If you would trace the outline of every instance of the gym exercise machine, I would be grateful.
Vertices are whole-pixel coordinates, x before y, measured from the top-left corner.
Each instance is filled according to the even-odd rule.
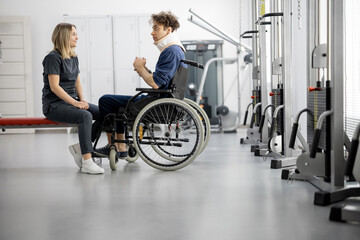
[[[296,169],[284,169],[282,172],[282,179],[300,180],[304,180],[308,181],[321,189],[326,189],[328,184],[322,184],[330,181],[331,177],[329,172],[330,168],[331,150],[331,124],[329,116],[333,114],[331,104],[334,99],[331,99],[332,86],[330,81],[326,81],[325,87],[325,69],[328,69],[328,50],[329,46],[326,44],[319,44],[318,31],[319,27],[315,28],[316,24],[319,24],[319,7],[314,0],[314,3],[307,2],[308,25],[308,44],[307,57],[312,65],[308,65],[307,76],[309,87],[307,99],[307,107],[299,112],[295,118],[289,145],[290,149],[295,147],[296,134],[298,131],[299,121],[302,114],[307,112],[307,141],[311,144],[311,148],[305,144],[305,151],[298,158],[296,162]],[[323,128],[322,134],[320,139],[320,132]],[[316,153],[317,150],[321,150],[321,152]],[[326,119],[326,124],[322,121]],[[316,134],[314,129],[318,129]],[[313,145],[316,140],[316,146]]]
[[[281,76],[283,91],[283,100],[284,104],[278,106],[275,110],[273,118],[281,106],[282,110],[282,115],[283,125],[282,134],[283,156],[280,158],[275,158],[271,160],[270,168],[281,168],[290,166],[295,165],[296,159],[297,158],[293,156],[297,153],[286,146],[288,145],[290,138],[292,118],[292,100],[291,96],[292,84],[292,76],[291,72],[292,58],[292,8],[291,1],[286,1],[282,1],[282,9],[281,13],[283,13],[281,25],[282,28],[280,40],[281,46],[281,65],[282,71]]]
[[[360,187],[352,187],[350,188],[344,188],[332,193],[333,196],[336,195],[342,200],[346,200],[346,201],[336,205],[331,208],[329,219],[333,221],[354,222],[360,222],[360,203],[359,199],[347,199],[353,197],[360,197]],[[360,154],[359,150],[360,124],[358,124],[353,136],[349,150],[349,153],[346,165],[345,176],[352,180],[356,181],[356,183],[360,183]]]
[[[260,46],[266,46],[265,39],[265,30],[264,25],[271,24],[271,60],[273,58],[271,70],[272,74],[271,83],[271,87],[275,85],[273,77],[276,74],[278,82],[276,84],[277,88],[273,88],[271,92],[265,91],[264,96],[261,97],[267,101],[263,103],[267,102],[268,94],[271,98],[271,103],[264,105],[260,120],[259,132],[262,136],[262,144],[254,147],[255,156],[263,156],[263,158],[272,157],[278,159],[283,157],[283,113],[282,109],[284,104],[283,99],[283,90],[281,82],[282,67],[281,58],[279,55],[280,41],[275,41],[275,38],[279,33],[278,23],[280,22],[278,17],[283,17],[283,12],[274,12],[262,15],[257,22],[259,24],[260,32]],[[268,109],[272,109],[272,117],[268,117]],[[269,128],[268,119],[273,119]],[[271,17],[272,21],[264,21],[264,20]],[[266,80],[261,84],[267,84]],[[267,63],[263,61],[265,65]]]
[[[221,131],[231,132],[235,132],[238,125],[239,127],[241,110],[240,97],[240,54],[244,51],[251,53],[252,49],[245,44],[238,40],[225,33],[215,26],[207,21],[197,14],[191,9],[188,11],[192,14],[188,20],[192,23],[215,35],[228,42],[235,46],[237,51],[237,57],[232,59],[226,58],[217,58],[209,60],[206,64],[203,75],[206,76],[209,65],[213,62],[232,63],[236,63],[237,73],[237,83],[238,87],[237,91],[238,99],[238,108],[237,113],[231,112],[225,105],[218,106],[217,110],[220,121],[219,127]],[[196,101],[199,105],[201,99],[204,85],[205,77],[203,77],[200,84]]]
[[[257,155],[265,157],[272,157],[270,168],[281,168],[294,165],[296,161],[296,157],[292,157],[294,153],[292,149],[285,147],[289,141],[291,126],[292,116],[291,81],[291,45],[292,37],[291,4],[287,1],[283,1],[281,12],[276,0],[271,7],[274,12],[261,15],[256,22],[259,28],[260,47],[264,48],[261,40],[261,36],[265,31],[264,25],[268,23],[264,20],[270,17],[274,17],[272,33],[272,59],[274,59],[272,63],[272,70],[273,76],[278,78],[277,88],[272,89],[272,103],[268,105],[267,102],[268,94],[266,90],[267,83],[266,78],[261,82],[262,86],[261,104],[263,109],[263,112],[259,130],[264,137],[268,130],[268,120],[266,120],[267,112],[269,108],[275,108],[271,124],[269,135],[270,139],[260,139],[265,143],[255,150]],[[266,75],[266,61],[262,60],[266,56],[260,57],[260,75]],[[282,31],[275,27],[281,25]],[[276,23],[276,17],[282,17]],[[254,9],[256,9],[256,3],[253,3]],[[272,86],[274,85],[272,78]]]
[[[253,30],[247,31],[240,35],[241,38],[252,38],[253,58],[253,65],[252,74],[253,84],[253,88],[251,96],[251,103],[247,107],[244,118],[243,125],[246,125],[249,108],[252,107],[252,114],[249,127],[246,133],[246,137],[240,139],[240,144],[252,144],[251,149],[252,153],[261,142],[266,143],[267,139],[267,134],[260,134],[259,129],[262,107],[267,104],[267,96],[266,61],[266,43],[265,38],[266,33],[265,24],[258,24],[254,21],[252,26]],[[257,19],[261,13],[257,11],[260,4],[258,6],[256,1],[253,1],[252,7],[253,13],[253,19]]]
[[[217,106],[222,106],[224,101],[223,92],[223,64],[213,64],[204,70],[208,72],[205,83],[200,89],[200,84],[203,83],[202,78],[205,74],[203,74],[204,71],[197,68],[190,68],[189,73],[189,79],[187,89],[185,93],[185,97],[195,102],[201,93],[202,97],[199,103],[208,115],[211,124],[213,128],[219,125],[219,120],[216,112]],[[186,50],[185,54],[185,58],[189,60],[195,61],[203,65],[213,59],[222,58],[222,50],[223,40],[203,40],[191,41],[190,40],[181,42]],[[202,92],[198,92],[198,89],[204,90]]]
[[[344,133],[343,106],[344,64],[344,41],[343,37],[344,27],[344,0],[332,0],[328,2],[328,43],[324,46],[319,45],[315,47],[314,38],[316,34],[314,21],[317,20],[319,6],[317,1],[307,1],[307,12],[308,16],[316,16],[315,19],[308,17],[308,56],[313,59],[312,66],[317,68],[312,68],[308,67],[308,79],[314,79],[317,75],[318,67],[322,67],[326,62],[327,72],[327,80],[325,86],[319,85],[312,89],[314,92],[310,93],[308,101],[322,98],[327,100],[323,110],[305,109],[298,114],[295,120],[294,130],[291,138],[290,147],[293,147],[294,135],[297,130],[298,119],[303,112],[310,112],[313,114],[308,114],[308,119],[315,119],[314,126],[314,130],[309,130],[308,134],[313,132],[312,143],[308,151],[297,158],[297,169],[293,169],[289,171],[283,171],[282,178],[285,179],[305,180],[317,187],[321,191],[316,192],[314,198],[314,204],[324,206],[341,201],[349,197],[356,196],[360,196],[360,188],[354,188],[350,182],[345,185],[345,174],[349,180],[354,179],[352,175],[357,175],[356,180],[359,181],[359,166],[357,150],[359,137],[359,126],[355,132],[350,148],[349,141]],[[333,207],[330,219],[335,220],[348,221],[342,218],[347,217],[352,220],[360,215],[357,211],[359,207],[350,208],[344,205]],[[349,156],[347,162],[347,171],[345,172],[344,146],[349,150]],[[349,214],[351,210],[356,210],[353,215]]]

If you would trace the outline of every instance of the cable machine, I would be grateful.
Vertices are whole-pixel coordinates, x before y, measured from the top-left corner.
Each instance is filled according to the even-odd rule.
[[[251,146],[251,150],[253,153],[255,149],[261,142],[265,143],[267,140],[267,133],[266,136],[259,133],[259,129],[262,106],[266,105],[267,101],[266,94],[267,93],[266,88],[267,83],[266,74],[266,53],[265,30],[265,25],[257,24],[254,20],[253,23],[252,30],[246,31],[239,36],[242,38],[252,38],[253,56],[253,67],[252,71],[253,87],[251,95],[251,101],[248,105],[245,114],[244,118],[243,125],[246,125],[249,109],[252,106],[252,114],[249,127],[247,130],[246,137],[240,139],[240,144],[254,144]],[[265,7],[264,3],[261,4],[254,0],[252,4],[253,19],[257,19],[260,15],[264,13]]]
[[[236,63],[237,69],[237,77],[238,87],[237,91],[238,99],[238,109],[237,113],[232,113],[225,105],[219,106],[216,110],[220,120],[219,128],[223,131],[230,132],[236,131],[236,129],[239,125],[241,112],[240,95],[240,53],[244,51],[251,53],[251,48],[247,46],[247,45],[225,33],[215,26],[207,21],[197,14],[191,9],[188,11],[192,14],[188,20],[194,24],[213,34],[230,43],[235,46],[236,46],[237,56],[236,58],[214,58],[209,60],[205,65],[203,75],[200,84],[196,100],[197,103],[200,104],[205,83],[206,75],[209,68],[209,65],[215,62],[222,62],[226,64],[231,64]]]
[[[224,101],[223,92],[223,64],[215,62],[215,64],[211,64],[207,70],[206,80],[201,88],[202,92],[198,94],[197,89],[199,89],[202,81],[203,71],[196,68],[191,68],[189,72],[189,77],[187,89],[184,96],[196,102],[198,95],[202,96],[199,103],[203,108],[209,117],[212,126],[219,125],[218,118],[216,112],[217,107],[223,105]],[[218,58],[222,58],[222,50],[223,40],[195,40],[191,41],[181,41],[186,50],[185,55],[185,59],[192,60],[204,65],[210,60]]]
[[[345,184],[345,176],[350,180],[354,180],[353,172],[357,174],[358,181],[360,175],[356,170],[359,166],[359,162],[354,163],[355,155],[357,161],[360,161],[359,155],[357,149],[359,137],[358,133],[359,127],[355,133],[350,148],[350,142],[344,131],[343,106],[344,75],[344,39],[343,35],[344,29],[344,0],[329,0],[327,8],[327,44],[317,44],[319,31],[318,23],[319,19],[319,1],[313,1],[307,0],[308,28],[308,57],[312,66],[308,66],[307,75],[310,84],[314,84],[314,80],[316,80],[316,87],[309,87],[308,100],[308,107],[299,112],[295,119],[289,147],[293,149],[300,117],[304,112],[308,113],[307,125],[308,135],[308,142],[311,143],[307,151],[300,155],[296,162],[297,169],[283,170],[282,175],[282,179],[299,180],[306,180],[321,191],[316,192],[314,198],[314,204],[325,206],[345,199],[352,196],[360,196],[360,188],[350,187],[350,183]],[[349,208],[335,207],[330,218],[339,219],[339,215],[343,209],[346,215],[350,215]],[[346,163],[344,153],[344,146],[350,154]],[[358,212],[354,214],[360,218],[359,212],[360,208],[358,205]]]
[[[263,55],[259,55],[260,59],[261,93],[261,103],[257,103],[263,107],[262,116],[260,122],[259,131],[262,135],[262,145],[255,149],[255,156],[272,157],[270,168],[281,168],[295,165],[297,157],[293,157],[293,150],[287,147],[289,141],[290,135],[292,116],[291,82],[292,34],[292,10],[291,1],[281,1],[281,5],[277,0],[270,9],[275,11],[273,12],[260,15],[257,21],[260,42],[259,47]],[[271,23],[265,20],[269,18],[272,19],[272,57],[272,86],[276,85],[269,94],[267,90],[267,82],[266,77],[262,77],[266,74],[266,55],[264,56],[265,39],[263,36],[265,33],[265,25]],[[274,112],[272,118],[271,126],[269,130],[269,138],[265,140],[268,130],[268,121],[267,112],[269,108],[273,108]],[[272,99],[271,104],[267,104],[268,93]],[[253,8],[256,9],[256,3],[253,3]],[[275,85],[275,79],[279,80]],[[255,108],[253,115],[255,115]],[[279,29],[281,26],[281,32]]]

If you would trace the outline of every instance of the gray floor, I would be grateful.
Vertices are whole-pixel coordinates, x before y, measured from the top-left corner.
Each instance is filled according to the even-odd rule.
[[[77,134],[68,134],[64,132],[51,132],[32,134],[0,135],[0,240],[82,239],[187,240],[281,239],[360,239],[360,225],[332,222],[328,220],[330,207],[313,206],[314,193],[317,189],[305,182],[294,182],[290,184],[280,179],[281,170],[270,169],[270,162],[252,156],[249,146],[240,146],[239,140],[243,135],[241,130],[238,134],[213,134],[207,149],[190,165],[181,170],[173,172],[165,172],[154,169],[147,165],[140,159],[134,163],[120,162],[117,171],[110,171],[108,161],[104,161],[103,166],[106,170],[104,175],[96,176],[83,174],[77,169],[66,146],[77,142]]]

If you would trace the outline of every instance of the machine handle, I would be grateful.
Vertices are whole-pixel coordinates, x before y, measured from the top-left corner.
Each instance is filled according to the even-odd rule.
[[[241,38],[245,38],[249,37],[252,38],[252,36],[245,36],[243,35],[250,34],[258,33],[258,30],[252,30],[250,31],[246,31],[240,35]]]
[[[313,142],[310,150],[310,158],[315,158],[316,156],[316,154],[320,138],[321,134],[321,129],[315,129]]]
[[[292,129],[291,135],[289,143],[289,148],[295,149],[294,148],[295,142],[298,128],[299,124],[298,123],[294,123]]]
[[[245,113],[243,125],[246,125],[248,113],[248,111],[247,109]]]
[[[359,123],[357,127],[355,130],[351,143],[350,147],[349,152],[348,158],[345,171],[345,175],[351,177],[353,177],[353,173],[352,173],[354,165],[357,152],[359,143],[360,128],[360,124]]]
[[[259,133],[262,133],[262,129],[265,121],[265,114],[261,116],[259,127]]]
[[[315,158],[319,142],[320,138],[321,130],[323,122],[326,117],[331,115],[333,114],[333,110],[328,110],[324,112],[319,116],[318,120],[314,134],[314,135],[313,143],[310,150],[310,155],[309,155],[311,158]]]
[[[270,138],[272,138],[274,134],[275,128],[276,117],[274,117],[273,116],[270,130],[269,137]]]
[[[359,142],[359,140],[357,139],[352,139],[351,146],[350,146],[348,158],[345,171],[345,175],[351,177],[349,176],[353,176],[353,169],[356,156],[358,148]]]
[[[260,19],[261,20],[267,17],[284,16],[283,15],[283,13],[282,12],[279,12],[275,13],[268,13],[261,16]]]
[[[255,111],[252,115],[251,121],[250,124],[250,128],[253,128],[253,124],[254,126],[256,112]]]
[[[259,133],[262,133],[262,131],[265,121],[265,116],[267,109],[271,107],[275,107],[274,105],[270,104],[266,106],[261,117],[260,122],[259,129]]]

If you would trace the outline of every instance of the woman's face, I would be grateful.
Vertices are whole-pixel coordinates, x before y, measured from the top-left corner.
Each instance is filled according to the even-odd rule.
[[[71,48],[75,48],[77,45],[78,36],[77,35],[77,31],[75,27],[73,26],[71,31],[70,40],[70,46]]]
[[[153,25],[153,30],[151,34],[153,38],[154,42],[156,42],[160,40],[171,32],[171,27],[167,27],[169,28],[165,29],[164,25],[160,24],[156,22],[154,22]]]

